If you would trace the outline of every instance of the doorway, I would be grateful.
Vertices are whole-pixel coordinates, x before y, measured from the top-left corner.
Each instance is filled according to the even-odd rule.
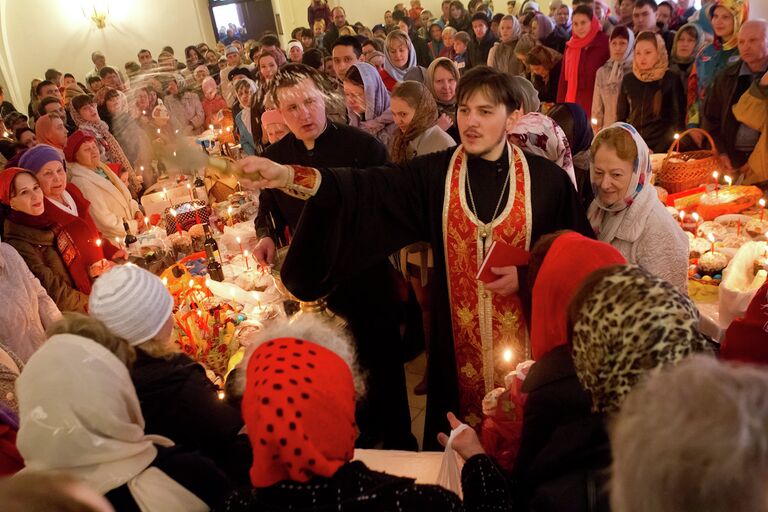
[[[209,0],[209,7],[216,40],[228,44],[235,39],[239,39],[243,42],[249,39],[260,39],[265,31],[276,32],[276,26],[271,0]]]

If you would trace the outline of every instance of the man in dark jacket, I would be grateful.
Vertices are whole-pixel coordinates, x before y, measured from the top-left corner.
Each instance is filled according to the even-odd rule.
[[[479,12],[472,15],[472,27],[471,40],[468,49],[468,61],[467,68],[487,64],[489,51],[497,41],[490,28],[490,22],[484,13]]]
[[[636,36],[644,31],[648,31],[659,34],[664,41],[669,56],[671,53],[674,40],[675,32],[668,30],[662,25],[657,22],[657,13],[658,7],[655,0],[636,0],[632,13],[633,29]]]
[[[716,76],[707,94],[702,113],[702,127],[711,134],[723,159],[724,166],[728,169],[732,169],[745,173],[749,171],[746,164],[760,136],[759,132],[737,121],[733,113],[732,108],[753,83],[758,82],[768,69],[768,23],[763,20],[751,20],[743,24],[739,32],[738,41],[740,60],[728,66]]]
[[[333,44],[339,36],[339,29],[349,24],[346,22],[346,14],[344,8],[340,6],[332,8],[331,14],[333,23],[328,28],[324,37],[323,38],[323,48],[328,49],[332,48]]]

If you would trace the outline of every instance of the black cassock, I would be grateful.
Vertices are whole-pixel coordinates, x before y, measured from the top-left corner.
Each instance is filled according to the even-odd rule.
[[[366,382],[368,390],[364,399],[358,403],[357,420],[361,433],[358,446],[366,448],[383,439],[384,447],[392,449],[416,449],[416,442],[411,433],[410,418],[403,363],[403,348],[399,329],[400,321],[400,302],[395,282],[396,274],[387,260],[387,254],[377,258],[369,258],[364,266],[338,280],[327,298],[330,309],[346,319],[357,344],[358,361],[367,374]],[[375,138],[356,128],[329,122],[325,131],[318,137],[312,150],[307,150],[303,143],[290,134],[267,149],[265,156],[279,163],[313,166],[349,166],[362,168],[385,164],[388,160],[386,148]],[[285,227],[295,231],[306,202],[276,190],[264,190],[261,194],[256,226],[258,237],[268,236],[285,240]],[[325,259],[323,245],[313,248],[298,259],[308,262]],[[270,214],[275,221],[274,231]],[[289,254],[296,251],[292,245]]]
[[[390,165],[364,169],[320,169],[322,180],[316,195],[307,202],[281,273],[285,285],[299,298],[311,300],[326,294],[336,285],[405,246],[420,241],[430,242],[434,252],[434,278],[432,282],[432,336],[429,348],[427,405],[424,444],[425,449],[441,449],[436,440],[436,433],[450,430],[445,416],[448,411],[458,411],[458,381],[454,350],[443,238],[443,206],[446,177],[455,148],[416,158],[404,166]],[[594,236],[570,179],[560,167],[541,157],[525,154],[529,165],[532,221],[531,248],[542,235],[565,229],[571,229],[590,237]],[[480,220],[487,223],[491,221],[506,179],[509,159],[506,152],[495,162],[469,158],[468,163],[468,182],[474,194]],[[523,276],[521,280],[521,291],[527,287]]]

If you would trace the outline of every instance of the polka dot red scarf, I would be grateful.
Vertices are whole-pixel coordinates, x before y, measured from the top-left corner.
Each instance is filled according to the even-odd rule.
[[[242,404],[242,410],[253,452],[253,465],[250,472],[251,482],[255,488],[267,487],[284,480],[305,482],[314,476],[330,477],[353,456],[356,427],[354,418],[355,406],[355,392],[352,374],[346,363],[336,354],[311,342],[290,338],[280,338],[268,342],[257,348],[248,362],[246,387]]]

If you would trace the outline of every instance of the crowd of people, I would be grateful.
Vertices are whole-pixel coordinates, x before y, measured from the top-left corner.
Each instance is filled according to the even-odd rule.
[[[52,68],[31,83],[29,106],[19,109],[0,94],[2,130],[0,281],[0,477],[0,502],[7,511],[36,510],[43,502],[57,510],[121,511],[360,510],[764,510],[768,375],[756,365],[768,363],[762,316],[768,285],[758,291],[759,304],[731,326],[721,347],[699,332],[699,313],[688,295],[688,237],[659,200],[653,184],[652,153],[664,153],[686,128],[701,127],[710,134],[720,152],[721,170],[739,184],[768,182],[768,21],[749,17],[749,0],[711,0],[698,9],[689,1],[621,0],[610,6],[603,0],[509,2],[502,13],[486,0],[442,1],[440,13],[398,3],[375,27],[350,22],[343,7],[311,0],[305,27],[296,27],[285,47],[274,32],[250,40],[243,27],[221,27],[216,45],[189,45],[180,63],[171,47],[141,50],[121,70],[98,50],[90,54],[94,68],[83,78]],[[274,265],[278,247],[290,245],[281,268],[282,283],[301,300],[325,299],[346,329],[310,316],[269,326],[249,345],[223,400],[202,367],[174,344],[173,299],[159,277],[126,262],[120,239],[148,229],[139,199],[159,179],[163,150],[180,137],[196,137],[226,125],[240,146],[243,185],[260,190],[253,256],[261,266]],[[427,372],[413,392],[428,395],[423,450],[441,450],[448,442],[463,459],[461,493],[372,470],[353,458],[355,448],[415,450],[403,362],[411,346],[426,346]],[[502,383],[510,367],[495,354],[509,348],[513,361],[534,360],[523,383],[525,402],[510,471],[488,454],[478,438],[485,394]],[[493,280],[481,281],[477,270],[496,240],[530,253],[530,261],[491,269]],[[707,144],[693,136],[686,144]]]

